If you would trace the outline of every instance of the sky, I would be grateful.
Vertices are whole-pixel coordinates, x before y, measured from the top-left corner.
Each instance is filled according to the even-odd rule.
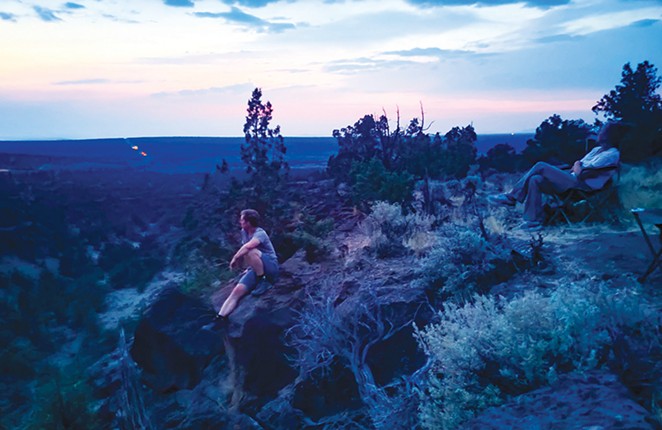
[[[662,0],[494,0],[490,1],[434,0],[78,0],[69,2],[46,0],[0,0],[0,139],[44,139],[155,136],[241,136],[248,100],[254,87],[262,88],[264,102],[270,101],[274,107],[273,125],[280,125],[283,136],[331,136],[333,130],[352,125],[365,114],[387,115],[394,125],[399,114],[402,124],[423,113],[428,132],[445,132],[452,127],[473,124],[478,134],[530,132],[552,114],[593,122],[592,106],[619,83],[623,65],[648,61],[662,68]]]

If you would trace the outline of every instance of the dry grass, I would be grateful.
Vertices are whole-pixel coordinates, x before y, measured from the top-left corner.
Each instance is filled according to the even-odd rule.
[[[619,183],[619,198],[623,207],[627,210],[638,207],[647,208],[662,208],[662,162],[658,162],[647,166],[624,166]]]

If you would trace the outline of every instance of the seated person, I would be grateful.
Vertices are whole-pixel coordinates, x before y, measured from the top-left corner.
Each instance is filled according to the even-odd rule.
[[[559,194],[573,188],[588,190],[597,190],[602,188],[612,177],[618,165],[620,157],[618,146],[626,130],[624,125],[608,121],[601,129],[597,138],[597,146],[593,149],[580,160],[576,161],[569,171],[564,170],[544,162],[538,162],[515,184],[512,190],[504,194],[491,196],[487,199],[492,202],[511,206],[515,206],[516,202],[524,203],[524,208],[522,228],[529,230],[537,230],[541,228],[543,217],[543,203],[542,194]]]
[[[279,270],[277,256],[273,246],[266,232],[258,226],[260,218],[259,213],[252,209],[246,209],[241,212],[240,219],[242,245],[233,257],[230,263],[231,270],[241,267],[247,268],[229,296],[223,304],[217,316],[218,319],[224,319],[235,309],[241,299],[249,293],[256,295],[264,293],[276,280]]]

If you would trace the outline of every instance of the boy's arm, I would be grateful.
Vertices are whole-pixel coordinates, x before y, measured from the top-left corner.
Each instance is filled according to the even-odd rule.
[[[252,238],[252,239],[240,247],[233,257],[230,263],[230,268],[234,268],[237,264],[238,261],[252,249],[256,248],[261,242],[256,238]]]

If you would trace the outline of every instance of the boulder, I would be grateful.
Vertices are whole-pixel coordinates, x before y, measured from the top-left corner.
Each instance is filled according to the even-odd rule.
[[[145,383],[158,392],[170,392],[193,387],[200,381],[203,371],[213,358],[223,353],[223,340],[218,332],[203,330],[202,326],[211,321],[213,316],[211,308],[200,300],[186,295],[174,288],[168,288],[161,293],[147,310],[137,326],[130,355],[143,371]]]
[[[358,409],[363,405],[359,393],[359,389],[354,375],[348,367],[342,365],[337,358],[324,372],[320,371],[314,372],[309,377],[295,385],[292,406],[306,415],[316,421],[324,417]]]
[[[357,376],[351,366],[355,365],[362,366],[361,371],[370,373],[378,387],[383,387],[400,377],[407,377],[425,363],[425,354],[419,349],[413,334],[412,322],[424,327],[433,316],[423,289],[412,284],[413,272],[407,270],[397,271],[401,276],[393,276],[396,269],[390,267],[391,261],[383,266],[379,264],[371,266],[375,279],[367,279],[359,273],[334,286],[326,285],[328,296],[340,319],[347,322],[348,331],[343,333],[349,340],[361,343],[360,349],[366,347],[365,363],[349,363],[347,357],[336,356],[328,367],[299,375],[296,382],[280,393],[281,401],[271,402],[261,414],[269,417],[270,422],[277,417],[287,417],[290,425],[303,417],[318,422],[322,422],[334,416],[338,417],[355,414],[362,415],[361,409],[365,406],[361,397]]]
[[[654,429],[653,425],[648,422],[649,412],[633,400],[631,394],[615,375],[600,370],[583,375],[576,374],[564,375],[552,386],[539,389],[516,397],[509,402],[499,407],[490,408],[474,419],[462,426],[462,428],[487,430],[492,429],[572,428],[583,429]]]
[[[303,253],[299,252],[282,265],[279,279],[274,286],[262,295],[257,297],[250,295],[244,297],[230,316],[223,335],[226,355],[231,369],[234,388],[233,402],[240,402],[236,406],[252,406],[256,410],[267,401],[275,397],[280,389],[293,382],[297,374],[289,359],[294,353],[284,340],[286,331],[294,325],[303,302],[303,281],[293,273],[305,273],[310,270],[310,265],[303,260]],[[229,283],[211,298],[215,308],[219,309],[234,287],[234,283]]]

